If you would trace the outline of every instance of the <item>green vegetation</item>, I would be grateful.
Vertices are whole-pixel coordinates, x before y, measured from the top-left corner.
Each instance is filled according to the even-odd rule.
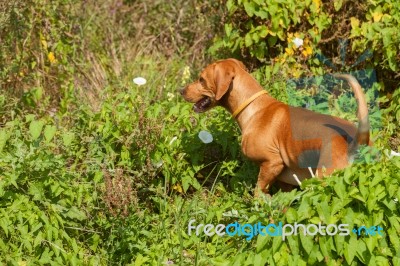
[[[322,53],[330,58],[336,56],[333,52],[337,51],[332,44],[336,46],[338,41],[351,40],[351,47],[345,47],[347,53],[346,66],[362,63],[365,59],[360,61],[359,55],[371,49],[374,54],[373,58],[363,63],[376,68],[384,70],[399,71],[400,36],[397,30],[400,24],[400,6],[398,2],[381,0],[360,2],[356,1],[336,0],[324,3],[320,0],[312,0],[300,1],[290,0],[269,2],[257,0],[227,0],[227,7],[231,20],[225,24],[225,35],[213,44],[212,52],[223,48],[227,49],[234,53],[250,58],[255,58],[262,62],[271,58],[274,62],[289,64],[291,68],[297,71],[291,75],[299,76],[308,70],[315,73],[318,63],[307,59],[316,53]],[[304,39],[304,44],[299,50],[292,42],[296,37]]]
[[[172,4],[165,1],[103,0],[99,1],[57,0],[14,0],[0,5],[0,264],[9,265],[204,265],[400,265],[400,157],[389,158],[390,148],[399,152],[400,90],[398,70],[400,5],[395,1],[368,1],[364,4],[342,0],[325,3],[318,1],[273,1],[266,6],[260,1],[220,1],[174,0]],[[296,91],[286,80],[306,76],[319,76],[331,70],[313,56],[317,51],[329,58],[339,57],[336,38],[327,41],[327,36],[350,38],[347,54],[352,65],[367,48],[373,49],[373,56],[350,71],[374,67],[380,80],[367,89],[376,151],[362,150],[359,157],[366,163],[358,163],[323,180],[310,179],[288,194],[275,190],[273,196],[255,200],[252,195],[258,169],[240,153],[240,131],[228,113],[218,107],[202,115],[193,113],[190,105],[182,100],[177,90],[195,78],[202,67],[216,58],[234,56],[244,59],[257,79],[276,97],[292,104],[340,116],[355,122],[356,103],[346,88],[340,88],[337,96],[321,85],[317,95],[313,85]],[[243,236],[225,237],[188,234],[188,221],[196,218],[196,224],[262,223],[347,224],[351,226],[382,226],[384,236],[291,236],[285,241],[278,237],[258,236],[249,241]],[[212,133],[213,143],[205,144],[197,136],[202,129]],[[303,51],[294,47],[292,41],[296,37],[304,39]],[[131,81],[138,76],[144,77],[148,83],[139,86]],[[344,18],[351,21],[342,28],[335,25]],[[280,20],[265,24],[270,17]]]

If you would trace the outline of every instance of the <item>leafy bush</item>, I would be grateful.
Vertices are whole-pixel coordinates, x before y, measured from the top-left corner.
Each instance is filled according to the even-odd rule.
[[[94,209],[99,198],[97,192],[93,193],[93,186],[102,181],[99,175],[88,176],[76,171],[76,160],[82,157],[82,149],[79,156],[78,146],[75,140],[75,133],[65,128],[61,129],[57,128],[49,118],[38,119],[33,115],[27,115],[8,122],[6,126],[0,129],[0,170],[1,174],[0,187],[0,200],[2,208],[0,223],[2,230],[0,234],[1,256],[2,263],[14,264],[18,262],[28,261],[33,264],[57,263],[62,264],[66,261],[73,263],[84,261],[94,263],[100,259],[93,256],[93,252],[97,244],[98,235],[92,233],[89,237],[81,234],[90,226]],[[94,245],[90,248],[80,241],[86,239]]]
[[[394,172],[400,165],[400,160],[396,159],[375,164],[353,166],[323,181],[309,180],[303,187],[304,191],[295,195],[277,195],[271,200],[264,202],[265,208],[261,207],[259,212],[249,211],[239,211],[239,215],[246,215],[248,219],[238,219],[242,223],[254,223],[261,222],[265,224],[281,222],[291,224],[297,223],[306,224],[348,224],[350,229],[364,225],[368,227],[381,225],[384,229],[384,236],[362,234],[358,236],[353,233],[348,236],[303,236],[302,231],[296,236],[290,236],[284,241],[279,237],[263,236],[259,235],[256,242],[252,242],[254,248],[240,253],[230,259],[231,263],[235,262],[239,265],[273,265],[277,264],[298,265],[313,265],[321,263],[330,265],[343,264],[369,264],[396,265],[400,258],[399,250],[400,240],[399,236],[400,222],[398,215],[400,209],[398,201],[400,194],[400,176]],[[268,204],[278,210],[287,205],[285,212],[274,216],[272,209],[269,215]],[[220,265],[231,265],[225,262]]]
[[[392,90],[399,86],[398,76],[394,73],[399,69],[400,39],[397,29],[400,23],[400,4],[396,1],[367,1],[363,3],[342,0],[330,1],[313,0],[301,1],[288,0],[282,1],[230,0],[226,3],[230,16],[225,25],[225,35],[214,43],[211,52],[216,53],[222,48],[259,65],[254,59],[258,59],[258,62],[283,63],[281,67],[286,68],[282,72],[296,78],[305,73],[321,74],[318,69],[321,60],[313,59],[314,54],[322,54],[326,58],[332,58],[334,63],[342,63],[340,71],[349,71],[347,66],[368,67],[376,67],[381,75],[395,80],[384,81]],[[336,44],[341,40],[350,40],[350,46]],[[299,48],[294,42],[297,38],[304,41]],[[373,57],[369,55],[373,52]]]

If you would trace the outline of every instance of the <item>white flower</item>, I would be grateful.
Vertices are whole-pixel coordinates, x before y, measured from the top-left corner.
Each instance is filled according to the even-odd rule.
[[[303,45],[303,39],[301,39],[297,37],[293,40],[294,45],[295,43],[296,48],[298,48]]]
[[[145,78],[141,77],[137,77],[133,79],[133,81],[135,84],[140,86],[146,84],[146,82],[147,82]]]
[[[202,142],[208,144],[206,143],[211,143],[213,141],[213,137],[212,137],[211,133],[210,133],[206,131],[203,130],[199,132],[198,136]]]
[[[168,101],[171,101],[175,96],[173,93],[169,92],[167,94]]]

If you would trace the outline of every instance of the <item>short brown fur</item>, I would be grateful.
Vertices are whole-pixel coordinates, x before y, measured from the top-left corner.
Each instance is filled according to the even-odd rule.
[[[267,94],[262,94],[249,104],[238,114],[236,118],[242,133],[242,151],[250,159],[257,162],[260,167],[255,195],[262,191],[267,194],[270,187],[277,180],[283,189],[287,190],[298,184],[293,175],[297,176],[300,181],[311,176],[309,166],[317,176],[330,174],[336,169],[341,169],[347,166],[358,145],[363,144],[369,144],[369,133],[368,110],[364,94],[356,79],[349,75],[341,74],[335,76],[346,80],[350,83],[358,103],[358,112],[359,124],[358,129],[351,123],[343,119],[327,115],[316,113],[306,109],[289,106],[273,98]],[[218,61],[206,67],[202,72],[199,79],[189,85],[180,92],[186,101],[195,103],[194,108],[195,112],[203,112],[217,105],[222,106],[232,113],[246,100],[263,89],[258,83],[247,71],[243,63],[235,59],[228,59]]]

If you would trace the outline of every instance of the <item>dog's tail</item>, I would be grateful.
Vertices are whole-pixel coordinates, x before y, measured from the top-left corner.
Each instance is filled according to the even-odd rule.
[[[356,78],[351,75],[347,74],[334,74],[333,76],[337,78],[346,80],[351,86],[356,99],[358,104],[358,108],[357,115],[359,122],[357,132],[354,140],[350,144],[350,146],[348,150],[350,155],[354,154],[357,149],[359,145],[368,145],[370,136],[369,131],[370,131],[370,127],[368,115],[368,108],[366,100],[365,95],[359,83]]]

